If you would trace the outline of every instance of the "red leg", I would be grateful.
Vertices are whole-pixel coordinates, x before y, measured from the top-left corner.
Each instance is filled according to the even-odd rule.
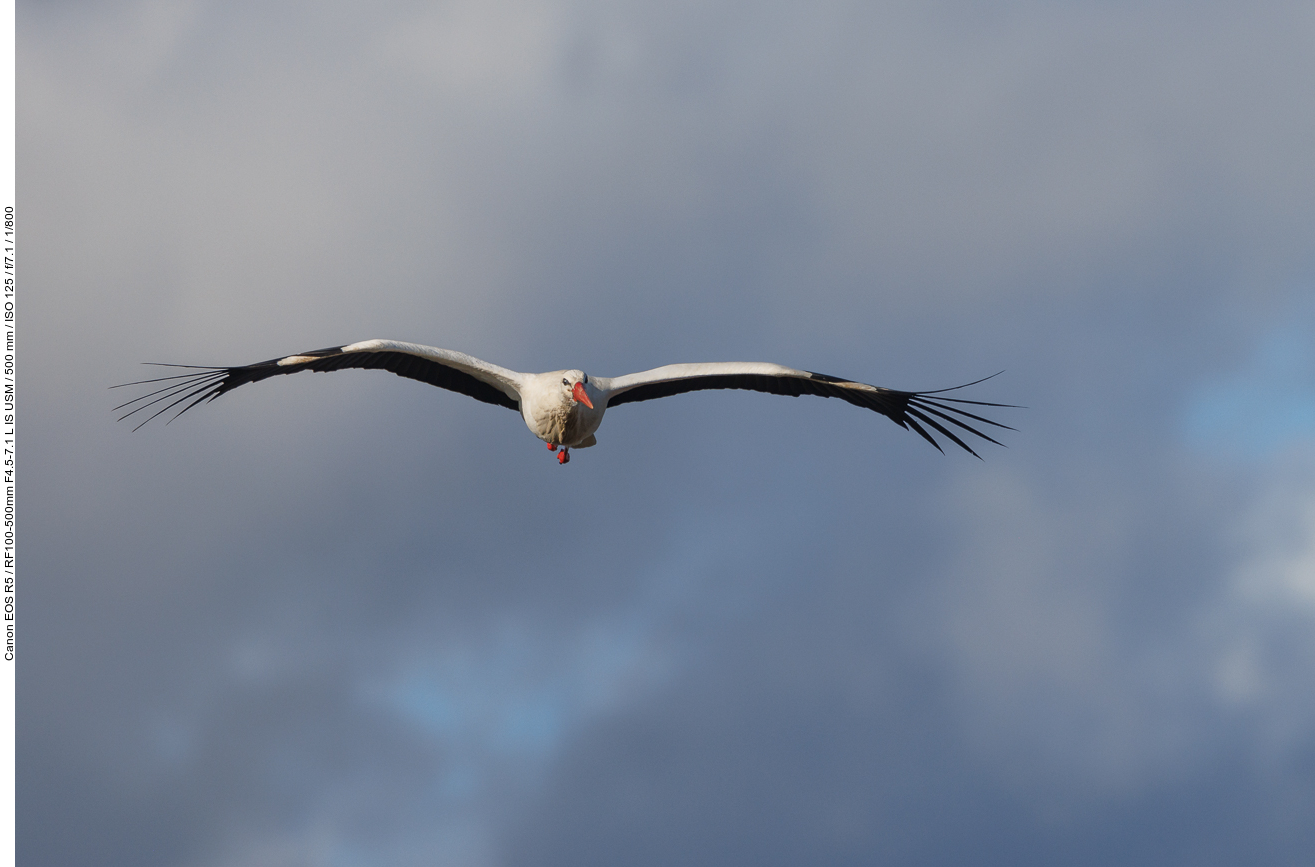
[[[559,463],[564,465],[570,460],[568,451],[564,446],[562,450],[559,454],[558,459]]]
[[[547,446],[548,451],[557,451],[557,445],[548,441]]]

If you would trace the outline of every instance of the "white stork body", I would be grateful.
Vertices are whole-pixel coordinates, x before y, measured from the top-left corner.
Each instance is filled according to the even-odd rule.
[[[796,396],[804,394],[838,398],[886,415],[902,427],[910,428],[939,449],[927,426],[977,455],[947,424],[991,442],[997,442],[962,419],[1012,429],[949,404],[1001,407],[1008,405],[943,397],[928,397],[954,388],[931,392],[897,391],[769,363],[738,363],[676,364],[613,378],[591,377],[577,369],[534,374],[513,371],[458,352],[397,341],[374,340],[308,352],[241,367],[162,366],[190,368],[193,372],[128,384],[165,383],[162,387],[115,408],[129,410],[120,420],[162,403],[142,424],[182,404],[174,417],[239,386],[274,376],[308,370],[324,372],[348,368],[379,368],[519,411],[529,430],[555,450],[561,446],[560,463],[569,461],[566,449],[591,447],[608,406],[706,389],[744,389]]]
[[[563,370],[539,374],[525,374],[520,390],[520,411],[529,430],[550,445],[581,448],[595,445],[594,435],[601,423],[606,405],[604,394],[580,370]],[[573,387],[580,382],[591,406],[575,398]]]

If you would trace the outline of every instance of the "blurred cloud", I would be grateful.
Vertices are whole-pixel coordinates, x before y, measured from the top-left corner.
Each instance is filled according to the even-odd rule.
[[[1311,10],[1301,4],[787,4],[530,2],[222,3],[140,2],[32,5],[20,17],[20,210],[23,234],[24,586],[20,681],[20,857],[25,863],[159,865],[982,863],[1295,863],[1315,846],[1315,645],[1310,642],[1315,535],[1308,299],[1315,180]],[[682,360],[771,360],[897,387],[939,388],[1007,369],[969,396],[1009,403],[1007,449],[944,457],[896,426],[831,401],[704,393],[615,409],[591,450],[561,469],[510,413],[372,371],[286,378],[131,435],[105,412],[140,362],[239,363],[376,336],[447,346],[526,371],[576,365],[605,376]]]

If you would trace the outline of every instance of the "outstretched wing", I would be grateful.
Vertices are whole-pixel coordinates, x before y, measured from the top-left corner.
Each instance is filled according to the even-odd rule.
[[[1001,444],[974,425],[986,425],[1009,430],[1014,429],[960,408],[954,404],[1009,408],[1013,405],[935,396],[976,384],[992,377],[952,388],[921,392],[894,390],[768,363],[709,363],[705,364],[677,364],[610,379],[595,378],[595,384],[607,391],[607,406],[659,398],[692,391],[716,389],[741,389],[793,396],[805,394],[838,398],[885,415],[902,427],[913,430],[938,449],[943,451],[928,429],[934,430],[975,456],[981,457],[955,433],[955,428],[996,444]]]
[[[134,430],[155,418],[176,409],[170,420],[199,404],[213,399],[244,384],[305,370],[325,372],[351,368],[380,369],[473,397],[478,400],[519,411],[519,395],[523,375],[458,352],[397,341],[371,340],[349,345],[311,351],[240,367],[206,367],[190,365],[157,365],[192,371],[175,375],[123,384],[114,388],[153,384],[160,387],[114,408],[127,411],[119,420],[147,413]]]

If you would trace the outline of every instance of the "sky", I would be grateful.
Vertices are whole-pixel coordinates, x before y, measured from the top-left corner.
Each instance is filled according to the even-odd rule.
[[[350,3],[60,0],[18,6],[18,268],[21,276],[18,777],[19,863],[159,867],[997,864],[1301,864],[1315,848],[1315,13],[1307,3],[783,3],[488,0]],[[448,347],[524,372],[576,367],[604,377],[685,361],[769,361],[899,389],[945,388],[1004,370],[967,396],[1003,403],[1004,445],[942,454],[887,420],[838,401],[712,391],[617,407],[565,468],[506,410],[373,370],[295,376],[240,389],[165,426],[116,424],[117,385],[151,374],[142,362],[235,365],[378,337]]]

